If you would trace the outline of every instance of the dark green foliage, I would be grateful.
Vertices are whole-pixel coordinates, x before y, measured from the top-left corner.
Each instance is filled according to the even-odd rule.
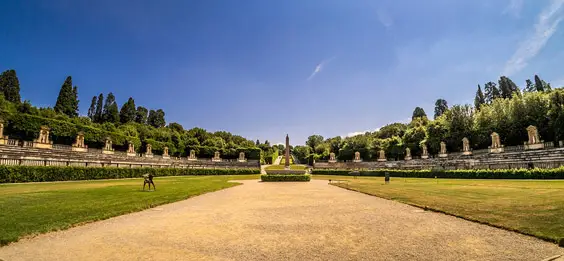
[[[120,122],[123,123],[127,123],[135,121],[136,117],[136,112],[137,114],[135,103],[132,97],[130,97],[126,103],[122,106],[120,113]]]
[[[78,116],[78,102],[79,102],[77,98],[78,94],[77,92],[77,88],[72,86],[72,77],[68,76],[61,87],[54,109],[57,113],[61,113],[66,115],[70,117],[74,117]]]
[[[136,115],[135,122],[142,124],[147,124],[147,121],[148,111],[145,107],[139,106],[138,106],[136,111]]]
[[[309,136],[306,142],[306,145],[310,147],[312,151],[314,151],[317,145],[321,144],[322,143],[324,139],[323,136],[319,135],[312,135],[310,136]]]
[[[21,102],[20,91],[20,87],[19,80],[16,74],[16,70],[8,70],[0,74],[0,91],[4,96],[6,100],[17,104]]]
[[[560,247],[564,247],[564,238],[561,238],[558,243],[558,244]]]
[[[497,88],[496,84],[492,82],[489,82],[484,85],[485,99],[486,103],[490,103],[494,100],[498,98],[501,98],[501,94],[499,89]]]
[[[481,105],[486,103],[485,97],[481,89],[480,85],[478,85],[478,89],[476,93],[476,95],[474,101],[474,108],[476,108],[476,110],[479,110],[481,106]]]
[[[96,110],[97,98],[98,97],[94,96],[92,98],[91,104],[89,108],[87,116],[91,119],[92,122],[95,122]]]
[[[99,167],[81,167],[29,166],[0,166],[0,183],[44,182],[49,181],[91,180],[100,179],[137,178],[145,174],[153,174],[153,176],[171,176],[194,175],[230,175],[259,174],[261,169],[193,169],[187,168],[183,169],[179,168],[129,168]]]
[[[532,92],[537,91],[536,87],[535,86],[531,80],[529,79],[527,79],[526,82],[526,87],[524,88],[524,92]]]
[[[104,122],[117,123],[119,122],[119,117],[118,106],[115,100],[115,96],[110,92],[107,97],[104,105],[103,112],[103,116]]]
[[[267,175],[263,174],[262,176],[261,174],[261,181],[266,182],[306,182],[310,181],[311,177],[312,176],[308,174],[300,175]]]
[[[164,127],[166,124],[165,118],[165,114],[163,110],[162,109],[158,109],[157,111],[153,110],[150,110],[149,113],[147,120],[147,124],[148,124],[156,128]]]
[[[545,90],[545,82],[541,80],[539,76],[537,75],[535,75],[534,78],[535,83],[534,86],[536,90],[536,91],[540,92],[544,92]]]
[[[423,108],[419,107],[416,107],[413,112],[412,116],[412,120],[413,120],[417,118],[426,118],[427,116]]]
[[[434,115],[434,119],[438,118],[440,116],[445,113],[448,109],[448,105],[446,100],[442,99],[437,99],[435,103]]]
[[[498,81],[500,93],[502,98],[511,98],[515,94],[519,95],[520,91],[516,84],[510,79],[502,75]]]
[[[94,122],[98,123],[102,123],[104,120],[103,108],[104,102],[104,97],[102,93],[100,93],[98,97],[95,111]]]
[[[428,178],[443,178],[466,179],[564,179],[564,167],[560,168],[550,169],[515,169],[485,170],[401,170],[388,170],[384,169],[372,170],[362,170],[354,175],[361,176],[374,176],[383,177],[387,172],[392,177]],[[314,169],[311,174],[324,175],[352,175],[350,170],[334,170]]]

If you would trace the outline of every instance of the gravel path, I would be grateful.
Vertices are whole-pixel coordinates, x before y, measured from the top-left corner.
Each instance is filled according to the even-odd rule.
[[[255,181],[244,181],[243,185],[151,209],[28,239],[0,248],[0,259],[10,260],[537,260],[564,253],[564,249],[552,244],[518,234],[432,212],[425,212],[407,205],[338,188],[318,180],[307,183],[262,183]]]

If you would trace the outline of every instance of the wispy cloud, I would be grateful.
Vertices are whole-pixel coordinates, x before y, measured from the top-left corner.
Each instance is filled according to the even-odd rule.
[[[516,17],[520,17],[521,12],[523,8],[524,2],[524,0],[510,0],[510,2],[508,6],[503,10],[502,14],[510,14]]]
[[[526,40],[520,43],[516,51],[513,55],[510,60],[508,60],[503,71],[503,75],[509,76],[520,71],[527,66],[529,61],[535,57],[543,48],[551,37],[556,32],[557,28],[563,17],[561,13],[562,6],[564,5],[564,0],[552,0],[549,6],[546,7],[540,14],[537,22],[534,26],[534,32],[529,36],[525,37]]]
[[[381,9],[377,11],[377,15],[378,19],[382,25],[386,27],[386,28],[390,28],[393,24],[394,22],[392,18],[387,11]]]
[[[332,58],[328,59],[322,61],[317,65],[312,73],[307,79],[308,81],[314,78],[317,74],[321,72],[325,66],[331,62],[335,57],[330,57]]]

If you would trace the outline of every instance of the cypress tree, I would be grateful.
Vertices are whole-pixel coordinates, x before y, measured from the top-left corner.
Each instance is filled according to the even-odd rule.
[[[78,115],[78,109],[77,88],[72,88],[72,77],[68,76],[62,86],[59,93],[54,109],[56,112],[64,114],[70,117],[74,117]]]
[[[442,99],[437,99],[435,103],[434,116],[435,119],[445,113],[448,109],[448,105],[446,100]]]
[[[135,120],[137,123],[146,124],[147,124],[148,111],[145,107],[139,106],[136,111],[136,116]]]
[[[120,120],[122,123],[126,123],[135,121],[136,117],[136,108],[135,103],[132,97],[130,97],[127,102],[123,105],[120,111]]]
[[[500,91],[499,90],[494,82],[490,82],[486,83],[484,88],[485,94],[485,99],[487,103],[491,103],[493,100],[501,97]]]
[[[104,121],[103,114],[104,97],[102,93],[100,93],[98,97],[95,111],[94,122],[101,123]]]
[[[539,92],[544,92],[545,90],[545,85],[543,81],[542,81],[538,75],[535,75],[534,77],[535,85],[535,89]]]
[[[147,120],[147,124],[153,126],[153,127],[157,127],[155,122],[156,120],[156,111],[154,110],[150,110],[148,114]]]
[[[413,112],[412,115],[412,120],[414,120],[416,118],[421,118],[425,117],[426,118],[427,116],[423,108],[419,107],[416,107]]]
[[[103,116],[104,122],[118,123],[120,119],[119,116],[119,112],[117,103],[115,101],[115,96],[110,92],[107,97],[104,106]]]
[[[0,90],[4,95],[5,99],[9,101],[17,104],[21,103],[20,89],[19,80],[16,74],[16,70],[8,70],[0,74]]]
[[[510,79],[508,77],[502,76],[501,76],[498,82],[499,86],[499,90],[502,98],[512,98],[514,93],[515,94],[520,95],[520,93],[519,89],[515,83]]]
[[[90,121],[95,122],[96,111],[97,97],[98,96],[93,96],[92,99],[91,104],[88,111],[88,117],[92,120]]]
[[[156,119],[155,124],[157,128],[160,128],[165,126],[166,124],[165,117],[165,113],[162,109],[158,109],[156,112]]]
[[[476,110],[479,110],[481,106],[481,105],[485,103],[485,98],[480,86],[479,84],[478,86],[478,90],[477,90],[474,102],[474,107],[475,105]]]

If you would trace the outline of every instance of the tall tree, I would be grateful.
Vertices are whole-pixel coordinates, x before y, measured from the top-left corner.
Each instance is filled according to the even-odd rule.
[[[135,122],[143,124],[147,124],[148,111],[149,110],[144,107],[140,106],[138,106],[136,111],[136,115]]]
[[[115,101],[115,96],[110,92],[107,97],[104,105],[103,116],[104,122],[118,123],[120,119],[119,116],[118,106],[116,102]]]
[[[322,143],[324,139],[323,136],[319,135],[312,135],[307,138],[306,145],[310,147],[311,149],[311,151],[315,151],[316,146]]]
[[[491,82],[487,82],[489,83],[486,83],[484,89],[485,93],[485,97],[486,103],[490,103],[494,100],[501,97],[501,96],[500,92],[495,83]]]
[[[78,116],[78,107],[77,92],[76,88],[77,87],[73,88],[72,83],[72,77],[68,76],[61,87],[54,109],[56,112],[65,114],[70,117],[74,117]]]
[[[260,141],[257,139],[255,143],[256,146],[259,146],[260,145]]]
[[[475,96],[474,103],[474,107],[477,109],[475,110],[479,110],[481,105],[484,104],[485,104],[485,98],[480,86],[481,85],[478,85],[478,89]]]
[[[147,121],[148,124],[156,128],[164,127],[166,124],[166,122],[164,118],[165,114],[163,110],[161,109],[157,109],[159,110],[150,110],[149,113]]]
[[[97,100],[97,96],[93,96],[92,99],[91,104],[88,111],[88,117],[92,120],[90,121],[95,122],[96,108]]]
[[[509,98],[513,97],[514,94],[520,94],[519,88],[517,86],[512,80],[505,76],[501,76],[499,80],[498,81],[500,93],[502,98]]]
[[[435,119],[445,113],[448,109],[448,105],[446,100],[442,99],[437,99],[435,103],[434,116]]]
[[[534,76],[535,86],[534,84],[536,91],[540,92],[544,92],[545,91],[544,86],[545,88],[545,83],[542,81],[538,75],[536,75]]]
[[[18,103],[18,105],[21,101],[19,80],[16,74],[16,70],[8,70],[0,74],[0,90],[4,95],[5,99],[11,102]]]
[[[136,117],[136,108],[134,100],[131,96],[126,103],[124,103],[120,111],[120,120],[122,123],[126,123],[135,121]]]
[[[94,122],[101,123],[104,121],[103,107],[104,103],[104,97],[102,93],[100,93],[98,97],[95,111]]]
[[[412,115],[412,120],[416,119],[417,118],[426,118],[427,116],[423,108],[419,107],[416,107],[413,112]]]
[[[533,83],[530,79],[527,79],[526,82],[526,87],[524,88],[524,92],[532,92],[537,91],[534,84]]]

